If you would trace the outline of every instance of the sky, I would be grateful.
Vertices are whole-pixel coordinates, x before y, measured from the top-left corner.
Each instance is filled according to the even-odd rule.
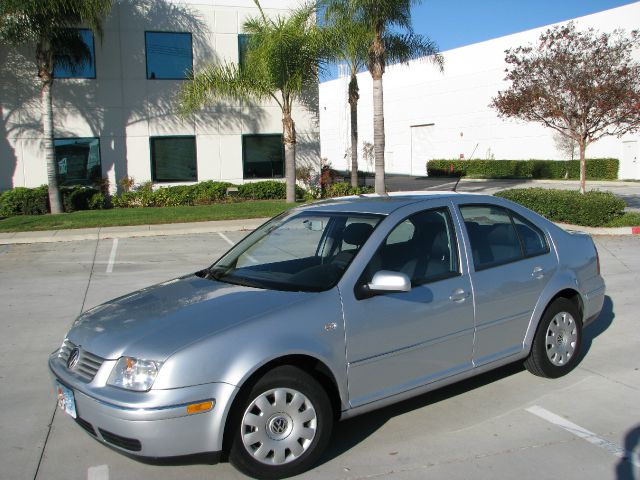
[[[412,8],[412,19],[415,32],[428,36],[438,44],[440,51],[445,51],[451,49],[554,23],[560,22],[635,2],[630,0],[457,0],[423,0],[421,4]]]

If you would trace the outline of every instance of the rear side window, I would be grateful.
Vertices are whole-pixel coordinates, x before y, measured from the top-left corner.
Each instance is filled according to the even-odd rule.
[[[539,229],[523,218],[508,209],[487,205],[468,205],[460,207],[470,241],[475,270],[480,270],[512,262],[527,257],[548,253],[548,246],[544,235]]]
[[[526,220],[514,214],[513,216],[513,220],[523,245],[526,256],[533,256],[543,254],[548,252],[548,246],[544,234],[536,227]]]

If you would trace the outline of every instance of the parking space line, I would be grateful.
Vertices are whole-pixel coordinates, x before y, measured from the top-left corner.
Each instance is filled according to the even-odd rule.
[[[101,465],[88,468],[87,476],[87,480],[109,480],[109,469],[108,465]]]
[[[106,273],[112,273],[117,251],[118,243],[118,239],[114,237],[112,247],[109,259],[106,270]]]
[[[222,232],[218,232],[218,235],[224,240],[231,246],[234,246],[235,244],[235,242],[234,242],[230,239],[223,233]]]
[[[440,184],[427,187],[426,187],[422,190],[451,190],[449,189],[444,187],[450,186],[454,186],[459,182],[455,181],[451,181],[453,182],[448,182]]]
[[[624,460],[639,468],[640,466],[640,460],[634,457],[633,452],[626,451],[621,447],[603,438],[598,436],[594,433],[555,414],[539,406],[533,406],[525,409],[530,413],[549,422],[582,439],[607,451],[615,456]]]

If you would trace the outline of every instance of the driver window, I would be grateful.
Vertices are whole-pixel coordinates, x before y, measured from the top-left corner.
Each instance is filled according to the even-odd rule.
[[[387,270],[401,272],[409,276],[413,286],[419,285],[444,278],[459,275],[456,239],[447,208],[425,211],[415,214],[402,221],[391,231],[370,262],[366,271],[366,281],[370,281],[374,273],[380,270]]]

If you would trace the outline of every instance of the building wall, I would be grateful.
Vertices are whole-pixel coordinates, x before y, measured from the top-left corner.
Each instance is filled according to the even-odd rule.
[[[137,183],[151,180],[149,136],[174,135],[196,135],[198,180],[224,180],[239,183],[243,182],[242,135],[249,133],[282,133],[280,108],[274,103],[249,104],[235,101],[217,102],[190,118],[182,119],[177,113],[176,95],[184,80],[148,80],[146,76],[145,31],[191,32],[193,41],[193,62],[195,70],[209,62],[238,62],[238,36],[246,19],[259,13],[252,0],[122,0],[117,2],[105,23],[103,39],[95,38],[96,79],[55,79],[53,87],[55,137],[99,137],[103,175],[114,185],[124,176],[134,177]],[[34,187],[46,183],[46,168],[41,146],[40,92],[33,60],[33,50],[14,51],[0,48],[0,190],[18,186]],[[298,107],[294,113],[298,135],[298,162],[318,162],[319,154],[318,94],[309,92],[309,107]],[[262,0],[261,4],[268,16],[286,15],[289,8],[299,3],[290,0]]]
[[[489,104],[498,91],[506,88],[504,53],[506,49],[535,42],[547,26],[444,52],[445,70],[443,74],[425,60],[412,61],[409,65],[389,66],[383,78],[386,144],[385,159],[387,172],[420,175],[426,175],[425,161],[438,158],[507,159],[566,159],[556,146],[553,131],[534,123],[499,119]],[[321,154],[336,168],[349,170],[349,107],[347,101],[348,77],[343,77],[320,84]],[[591,145],[587,150],[588,157],[615,157],[621,160],[620,178],[640,178],[640,161],[632,162],[638,156],[639,134],[621,138],[607,137]],[[628,31],[637,28],[640,17],[640,2],[575,19],[578,28],[592,27],[605,32],[621,27]],[[372,82],[368,71],[358,75],[360,98],[358,109],[359,151],[359,167],[364,170],[371,170],[371,166],[362,157],[362,142],[373,143]]]

